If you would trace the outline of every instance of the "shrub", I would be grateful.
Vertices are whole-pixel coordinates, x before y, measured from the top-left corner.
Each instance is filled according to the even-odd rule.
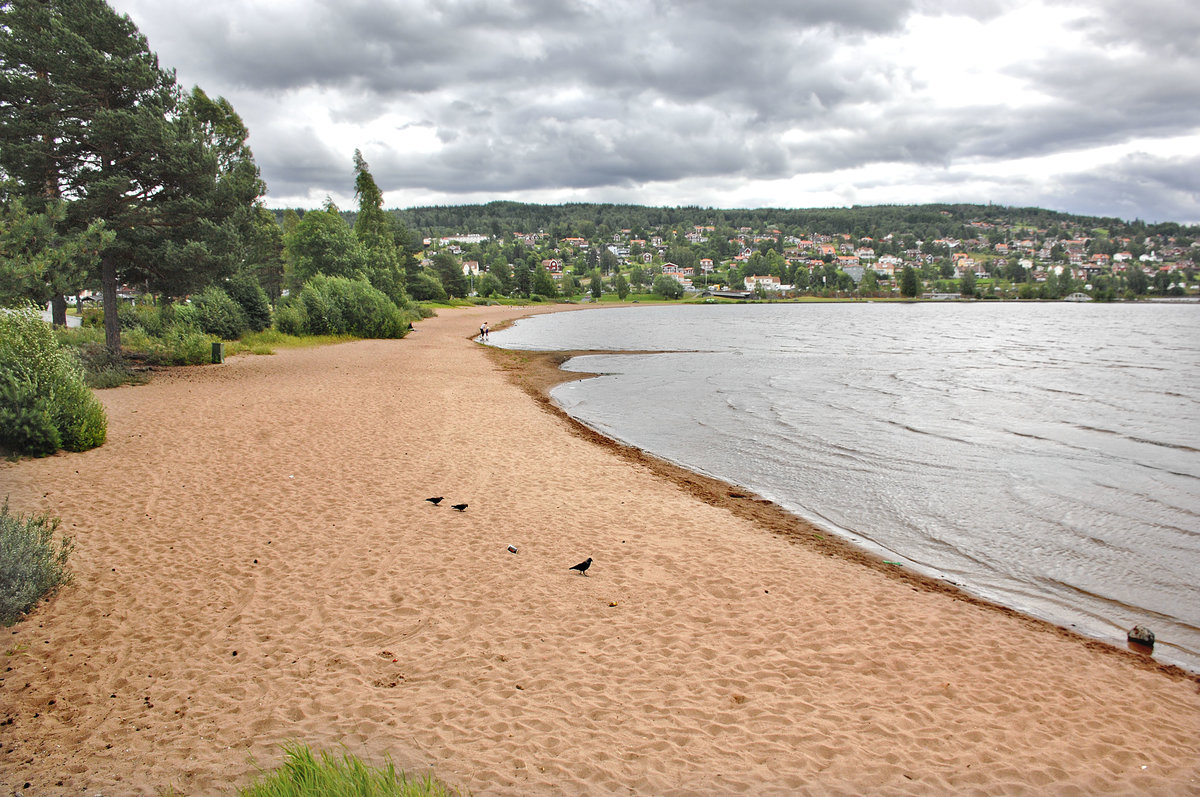
[[[274,323],[277,330],[284,334],[298,336],[303,335],[307,326],[307,317],[302,304],[290,302],[278,306],[275,313]]]
[[[303,331],[311,335],[349,334],[364,338],[398,338],[407,333],[408,318],[387,296],[364,280],[341,277],[328,278],[318,274],[306,283],[300,293],[299,301],[306,318]]]
[[[63,536],[57,542],[54,537],[60,522],[46,514],[25,516],[10,514],[7,498],[0,510],[0,623],[6,626],[11,625],[34,606],[41,598],[53,593],[59,586],[69,583],[70,575],[66,568],[67,559],[73,546],[71,538]]]
[[[56,402],[53,412],[54,423],[61,437],[61,448],[72,452],[82,452],[102,445],[106,438],[107,420],[103,407],[83,381],[73,381],[64,385],[56,398]]]
[[[169,327],[161,339],[156,342],[149,358],[156,364],[175,365],[197,365],[211,362],[213,337],[205,334],[195,327],[176,323]]]
[[[200,315],[199,310],[196,306],[189,304],[169,304],[164,306],[164,312],[170,318],[166,327],[185,327],[200,331]]]
[[[333,302],[328,287],[329,279],[317,273],[303,288],[300,294],[300,301],[306,315],[305,331],[309,334],[319,335],[324,334],[334,334],[342,330],[342,321],[339,309]]]
[[[13,374],[0,374],[0,445],[12,451],[38,457],[47,456],[56,452],[61,448],[61,439],[52,417],[50,403],[46,397],[33,394],[26,383],[19,383]]]
[[[193,304],[197,308],[199,325],[202,331],[216,336],[224,340],[235,340],[249,328],[249,322],[241,306],[219,287],[211,286],[193,298]]]
[[[225,292],[241,307],[247,320],[249,331],[259,332],[268,328],[271,323],[271,312],[268,298],[258,281],[249,273],[240,273],[229,280],[224,287]]]
[[[135,307],[133,316],[136,320],[136,325],[152,336],[160,336],[166,325],[163,315],[165,305],[158,307],[144,305]],[[124,328],[125,322],[122,318],[122,325]]]
[[[118,301],[117,310],[117,315],[121,329],[126,330],[141,326],[137,307],[133,303],[126,301]]]
[[[85,382],[91,389],[104,389],[126,384],[142,384],[146,379],[131,369],[120,355],[114,354],[101,343],[83,342],[80,346],[78,352],[84,371]]]
[[[81,317],[81,326],[84,328],[103,328],[104,324],[103,313],[103,308],[91,307],[83,310]]]
[[[103,410],[84,383],[82,366],[73,351],[59,343],[50,326],[43,322],[37,309],[30,307],[0,314],[0,392],[5,400],[0,405],[0,444],[16,453],[47,455],[66,445],[72,450],[83,450],[103,444],[106,433],[106,421]]]

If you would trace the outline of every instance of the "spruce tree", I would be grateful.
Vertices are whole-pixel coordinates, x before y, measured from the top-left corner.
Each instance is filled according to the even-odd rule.
[[[403,304],[406,299],[404,292],[405,274],[387,216],[382,209],[383,197],[361,152],[356,149],[354,153],[355,179],[355,191],[359,204],[358,214],[354,226],[354,233],[367,255],[367,276],[372,285],[383,292],[397,304]]]

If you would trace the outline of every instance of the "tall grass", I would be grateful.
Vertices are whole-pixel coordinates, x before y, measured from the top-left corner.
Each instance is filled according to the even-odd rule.
[[[72,579],[65,563],[73,547],[72,538],[64,536],[56,540],[55,535],[60,521],[45,514],[24,516],[10,513],[7,498],[0,509],[0,624],[11,625],[36,605],[39,600],[55,591]]]
[[[449,797],[460,793],[428,775],[417,779],[409,779],[403,772],[397,772],[390,760],[380,767],[370,767],[354,756],[347,753],[339,758],[325,751],[320,752],[319,760],[307,746],[293,743],[284,746],[285,759],[277,770],[262,774],[255,783],[239,792],[240,797]]]

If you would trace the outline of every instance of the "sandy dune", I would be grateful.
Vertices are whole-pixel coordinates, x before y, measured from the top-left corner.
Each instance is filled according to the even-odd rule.
[[[493,356],[469,339],[474,329],[528,312],[517,307],[443,311],[403,341],[368,341],[161,373],[147,386],[102,392],[111,423],[109,444],[90,453],[0,464],[0,489],[20,511],[48,509],[76,536],[75,584],[5,634],[0,726],[0,791],[45,794],[219,794],[278,762],[281,742],[293,739],[435,774],[476,794],[1200,794],[1200,687],[1195,679],[1080,640],[1043,624],[864,566],[799,526],[782,535],[735,499],[709,500],[662,468],[595,443],[520,389],[501,366],[524,356]],[[589,555],[595,560],[586,577],[567,569]]]

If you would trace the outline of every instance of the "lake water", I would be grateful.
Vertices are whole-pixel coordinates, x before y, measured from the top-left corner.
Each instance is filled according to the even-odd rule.
[[[490,336],[493,345],[527,350],[652,350],[660,353],[577,357],[566,368],[605,375],[557,387],[552,398],[571,415],[612,437],[698,471],[742,486],[866,547],[994,601],[1119,644],[1133,624],[1147,625],[1158,635],[1155,658],[1200,672],[1200,305],[806,303],[613,308],[536,316]]]

